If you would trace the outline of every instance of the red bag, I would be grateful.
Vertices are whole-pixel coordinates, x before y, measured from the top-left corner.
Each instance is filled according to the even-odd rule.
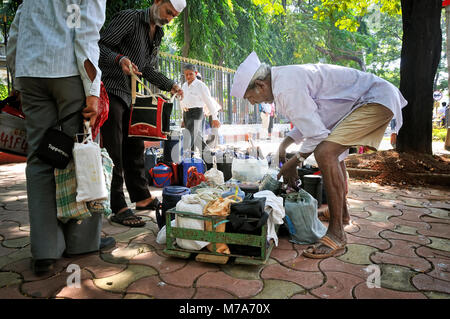
[[[198,172],[196,167],[194,166],[193,166],[188,169],[187,185],[185,186],[189,188],[199,185],[202,182],[206,181],[204,174]]]
[[[93,139],[95,139],[99,132],[101,127],[105,122],[108,118],[109,110],[109,98],[105,87],[104,86],[103,82],[101,82],[100,91],[100,96],[98,106],[98,113],[95,124],[92,128],[92,135]]]
[[[154,186],[161,188],[163,188],[171,185],[171,181],[173,173],[172,172],[172,168],[163,163],[158,163],[157,165],[149,170],[149,173],[152,178]]]

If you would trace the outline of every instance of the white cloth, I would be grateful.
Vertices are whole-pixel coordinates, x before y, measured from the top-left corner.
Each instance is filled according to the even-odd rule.
[[[277,197],[273,192],[268,190],[264,190],[256,193],[253,196],[256,198],[266,198],[265,207],[265,211],[270,215],[267,221],[268,231],[267,236],[267,240],[273,239],[276,247],[278,245],[278,238],[275,229],[275,225],[280,225],[284,223],[283,219],[285,216],[285,210],[283,204],[283,197]]]
[[[300,148],[301,153],[312,153],[320,142],[327,138],[331,131],[335,127],[356,108],[368,103],[379,103],[390,109],[397,120],[397,131],[402,127],[402,115],[401,110],[407,103],[397,88],[390,83],[372,74],[363,72],[350,68],[325,64],[305,64],[276,67],[272,67],[272,89],[276,110],[288,118],[303,137],[303,142]]]
[[[83,82],[86,96],[100,96],[100,90],[101,72],[98,66],[99,54],[98,42],[100,38],[99,32],[105,20],[106,0],[25,0],[16,13],[10,32],[7,52],[8,64],[12,71],[14,77],[62,78],[80,75]],[[94,81],[90,81],[84,66],[86,60],[90,61],[96,69],[96,76]]]
[[[184,97],[181,101],[181,108],[204,108],[204,105],[206,105],[208,109],[208,114],[212,115],[213,120],[218,120],[218,110],[214,103],[212,98],[208,87],[201,80],[195,79],[190,85],[186,82],[182,85],[182,89],[184,93]]]
[[[231,95],[239,98],[243,98],[246,91],[251,80],[261,64],[260,60],[255,52],[252,52],[244,61],[238,68],[234,76],[233,83],[231,91]]]
[[[172,4],[176,11],[181,12],[186,6],[186,0],[170,0],[171,4]]]

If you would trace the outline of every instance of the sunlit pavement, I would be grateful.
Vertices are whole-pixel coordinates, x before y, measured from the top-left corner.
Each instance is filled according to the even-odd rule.
[[[165,245],[158,245],[155,240],[158,230],[154,211],[138,212],[147,223],[144,228],[133,228],[121,226],[104,218],[103,225],[103,235],[115,237],[118,245],[109,251],[72,258],[63,258],[56,264],[56,274],[37,278],[30,270],[30,250],[28,209],[25,176],[25,163],[0,165],[0,298],[150,298],[163,299],[254,298],[295,299],[336,298],[355,299],[374,298],[402,298],[407,299],[450,298],[450,190],[427,188],[399,189],[351,180],[348,201],[351,217],[351,224],[345,228],[348,244],[345,251],[339,256],[318,260],[305,258],[300,254],[307,246],[290,243],[288,237],[281,237],[279,244],[272,252],[269,260],[265,266],[221,265],[196,262],[193,258],[187,260],[166,257],[163,252]],[[81,287],[77,288],[67,284],[71,272],[67,272],[67,267],[73,263],[81,268]],[[256,141],[265,154],[275,151],[281,138],[270,141]],[[152,194],[161,198],[161,189],[152,188]]]

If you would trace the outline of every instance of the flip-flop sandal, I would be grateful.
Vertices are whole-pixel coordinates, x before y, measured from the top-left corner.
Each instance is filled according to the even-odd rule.
[[[309,247],[305,250],[303,252],[303,256],[310,258],[317,259],[322,259],[335,256],[345,250],[346,243],[340,244],[336,242],[329,237],[325,236],[320,239],[318,244]],[[322,245],[332,249],[329,253],[321,254],[319,254],[315,253],[317,248],[321,245]]]
[[[143,221],[141,217],[135,215],[131,209],[129,209],[125,211],[120,213],[117,213],[112,216],[111,217],[111,221],[112,221],[119,224],[130,227],[143,227],[146,223],[147,222]],[[126,222],[128,221],[132,221],[132,220],[136,221],[140,221],[138,223]]]
[[[160,204],[160,202],[158,198],[156,196],[153,201],[152,201],[146,206],[140,207],[136,206],[135,210],[156,210]]]

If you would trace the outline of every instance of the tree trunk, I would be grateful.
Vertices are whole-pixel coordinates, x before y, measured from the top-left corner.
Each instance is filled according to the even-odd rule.
[[[447,36],[446,40],[446,45],[447,65],[449,68],[450,64],[450,5],[449,5],[445,7],[446,17],[446,34]],[[450,128],[449,124],[450,122],[450,118],[446,118],[447,126],[447,133],[445,143],[445,148],[446,150],[450,150]],[[449,80],[449,85],[448,89],[450,94],[450,73],[448,78]]]
[[[191,39],[190,29],[189,18],[189,3],[182,12],[183,16],[184,34],[184,45],[182,49],[182,56],[184,57],[188,57],[189,55]]]
[[[432,135],[433,83],[441,55],[442,43],[441,19],[442,1],[438,0],[417,1],[413,0],[401,0],[403,27],[403,39],[400,70],[400,90],[409,104],[403,110],[403,124],[397,139],[397,150],[403,152],[415,152],[432,154]]]

